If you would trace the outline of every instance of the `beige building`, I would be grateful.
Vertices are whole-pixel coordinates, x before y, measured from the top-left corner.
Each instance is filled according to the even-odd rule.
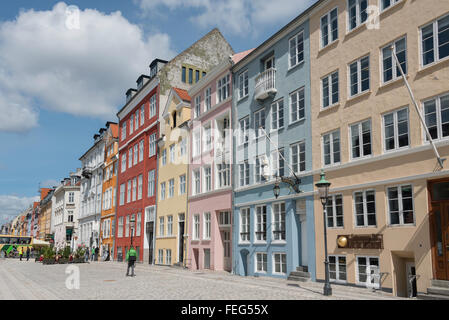
[[[155,248],[156,258],[156,263],[165,265],[182,264],[185,262],[186,252],[186,240],[184,236],[186,229],[185,223],[187,214],[188,141],[188,123],[191,114],[190,105],[190,98],[187,91],[172,87],[162,116],[161,129],[165,133],[158,142],[159,149],[158,178],[158,195]]]
[[[442,158],[449,158],[449,80],[449,6],[446,1],[432,0],[427,1],[331,0],[321,2],[310,11],[311,87],[313,157],[315,182],[319,180],[319,171],[323,168],[331,185],[331,198],[327,206],[328,247],[331,281],[385,289],[398,296],[427,292],[428,287],[436,286],[432,279],[449,280],[449,191],[449,161],[444,162],[444,167],[440,168],[436,157],[425,135],[424,128],[390,52],[392,45],[406,73],[408,81]],[[318,196],[315,202],[315,214],[317,279],[324,279],[323,209]],[[343,236],[340,246],[336,241]]]

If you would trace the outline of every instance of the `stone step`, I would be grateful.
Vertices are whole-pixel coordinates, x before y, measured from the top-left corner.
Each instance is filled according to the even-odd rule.
[[[418,300],[449,300],[449,297],[447,296],[442,295],[428,294],[419,294],[417,297]]]
[[[432,287],[440,287],[449,288],[449,281],[441,280],[431,280]]]
[[[290,274],[290,276],[301,277],[306,278],[310,278],[310,273],[301,271],[292,271]]]
[[[308,266],[300,266],[296,268],[296,271],[303,272],[308,272]]]
[[[427,292],[428,294],[439,295],[447,296],[449,299],[449,288],[439,287],[431,287],[427,289]]]
[[[287,279],[287,280],[291,281],[308,282],[310,281],[310,278],[305,277],[301,277],[295,276],[290,275]]]

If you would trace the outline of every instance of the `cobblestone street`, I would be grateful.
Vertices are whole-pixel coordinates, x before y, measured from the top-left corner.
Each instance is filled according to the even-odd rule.
[[[92,300],[113,299],[136,300],[309,300],[332,299],[367,300],[388,299],[399,299],[387,293],[372,292],[368,289],[333,285],[333,297],[327,298],[321,295],[323,284],[310,282],[306,283],[269,278],[242,277],[220,272],[194,272],[182,269],[159,266],[150,266],[138,264],[136,268],[136,278],[126,277],[126,264],[112,262],[106,263],[102,262],[78,265],[80,274],[80,288],[72,290],[67,289],[66,280],[69,276],[66,272],[67,265],[45,266],[39,263],[9,259],[0,261],[0,300],[10,300],[61,299],[66,300],[75,299]]]

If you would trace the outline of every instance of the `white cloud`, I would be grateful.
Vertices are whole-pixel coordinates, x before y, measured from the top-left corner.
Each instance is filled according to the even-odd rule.
[[[163,33],[154,33],[145,39],[141,28],[131,23],[118,12],[107,14],[91,9],[80,11],[79,29],[68,28],[66,24],[66,11],[68,7],[63,1],[47,11],[21,11],[16,20],[0,23],[0,115],[0,131],[25,131],[37,125],[39,113],[34,103],[49,110],[69,113],[75,115],[99,117],[103,119],[114,119],[117,108],[124,104],[124,93],[128,88],[133,87],[138,76],[143,73],[148,74],[148,66],[153,58],[171,59],[176,53],[171,48],[170,36]]]
[[[34,197],[20,197],[12,195],[0,195],[0,225],[4,223],[12,218],[16,216],[29,207],[33,202],[37,202],[40,198],[38,196]]]
[[[164,7],[171,10],[182,9],[196,9],[190,12],[190,20],[205,28],[213,27],[217,26],[226,32],[246,37],[250,34],[255,34],[260,33],[260,30],[280,22],[285,24],[305,10],[317,0],[279,0],[275,1],[269,0],[166,0],[137,0],[141,8],[146,12],[150,14],[159,7]],[[196,11],[200,11],[199,15]]]

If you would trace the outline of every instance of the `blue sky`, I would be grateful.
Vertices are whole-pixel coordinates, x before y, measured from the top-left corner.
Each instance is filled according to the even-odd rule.
[[[63,2],[46,0],[0,1],[0,225],[9,217],[18,214],[38,195],[38,185],[47,186],[55,184],[80,165],[79,157],[92,145],[94,135],[108,121],[116,121],[116,112],[124,104],[124,94],[127,89],[135,86],[135,81],[140,74],[147,73],[148,64],[155,58],[169,59],[184,50],[214,27],[218,27],[236,52],[240,52],[256,47],[314,2],[314,0],[229,0],[225,1],[213,0],[76,0]],[[80,30],[69,30],[64,26],[66,9],[70,5],[76,5],[80,10]]]

